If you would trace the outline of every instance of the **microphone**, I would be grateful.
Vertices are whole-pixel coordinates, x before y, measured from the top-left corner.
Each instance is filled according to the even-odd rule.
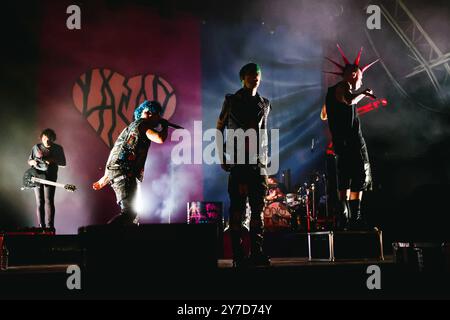
[[[170,127],[177,129],[184,129],[183,127],[176,124],[170,123],[172,122],[167,122],[167,125]]]
[[[184,129],[184,128],[176,124],[174,124],[165,119],[162,118],[160,121],[161,125],[166,125],[167,127],[171,127],[177,129]]]

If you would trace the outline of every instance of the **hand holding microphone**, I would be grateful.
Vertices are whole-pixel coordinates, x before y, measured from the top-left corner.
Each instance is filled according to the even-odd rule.
[[[372,90],[368,88],[366,89],[361,93],[364,95],[370,97],[374,99],[378,99],[377,98],[373,93],[373,90]]]

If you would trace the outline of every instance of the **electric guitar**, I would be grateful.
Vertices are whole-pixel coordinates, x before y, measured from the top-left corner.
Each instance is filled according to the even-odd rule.
[[[45,178],[45,174],[40,172],[36,169],[34,168],[29,168],[25,173],[23,179],[23,185],[21,188],[21,190],[29,189],[37,187],[41,184],[50,185],[57,187],[64,188],[66,191],[71,192],[75,192],[77,188],[76,187],[75,185],[69,184],[64,184],[58,183],[44,179]]]

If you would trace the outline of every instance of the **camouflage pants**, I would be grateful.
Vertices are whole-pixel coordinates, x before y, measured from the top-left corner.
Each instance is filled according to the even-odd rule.
[[[120,177],[113,180],[112,187],[116,195],[117,202],[121,209],[121,213],[108,222],[110,224],[119,224],[124,225],[137,223],[137,218],[138,214],[134,206],[134,202],[136,197],[137,191],[137,186],[138,182],[135,177],[126,177],[120,178]]]

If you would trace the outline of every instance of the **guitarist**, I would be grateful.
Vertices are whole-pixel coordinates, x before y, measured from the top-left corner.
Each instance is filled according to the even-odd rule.
[[[55,131],[47,127],[40,135],[41,142],[33,146],[28,160],[28,164],[33,167],[41,173],[45,174],[45,179],[56,182],[57,178],[58,168],[59,166],[64,167],[66,164],[66,160],[63,148],[59,145],[55,143],[56,137]],[[38,187],[34,188],[37,208],[37,214],[40,228],[48,228],[54,232],[55,230],[54,224],[55,214],[54,195],[55,197],[55,186],[46,185],[40,184]]]

